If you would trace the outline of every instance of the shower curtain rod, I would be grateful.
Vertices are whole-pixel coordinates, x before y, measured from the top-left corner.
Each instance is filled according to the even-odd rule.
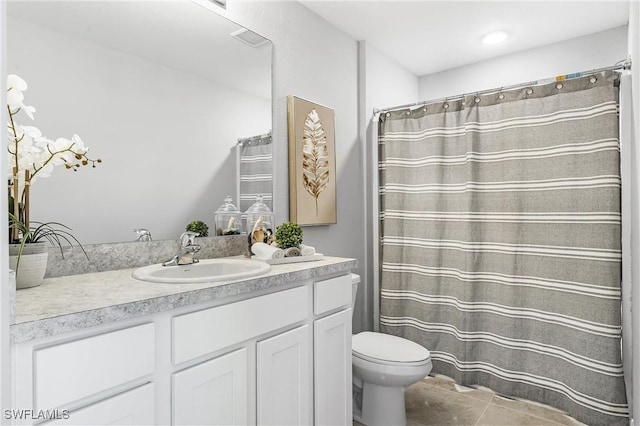
[[[440,102],[451,101],[464,98],[466,95],[473,94],[478,95],[498,92],[506,90],[513,89],[520,87],[537,85],[576,78],[595,74],[600,72],[614,70],[627,70],[631,69],[631,59],[626,59],[618,62],[613,66],[596,69],[553,77],[546,79],[526,82],[498,88],[484,90],[475,92],[471,92],[453,96],[401,105],[387,108],[374,108],[373,112],[374,116],[379,113],[399,110],[413,107],[417,107]]]

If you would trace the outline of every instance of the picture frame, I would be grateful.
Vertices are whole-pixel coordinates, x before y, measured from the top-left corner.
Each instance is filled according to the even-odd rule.
[[[289,157],[289,189],[290,221],[302,225],[324,225],[337,223],[336,206],[335,124],[335,115],[333,109],[293,96],[288,96],[287,101]]]

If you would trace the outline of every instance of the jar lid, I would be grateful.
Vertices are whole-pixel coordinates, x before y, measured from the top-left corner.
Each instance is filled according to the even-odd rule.
[[[257,195],[256,198],[256,202],[249,207],[246,212],[248,214],[257,214],[272,213],[268,206],[263,202],[263,196],[261,195]]]
[[[240,214],[240,212],[238,208],[233,204],[231,196],[226,196],[223,204],[217,209],[215,213],[218,214],[223,213]]]

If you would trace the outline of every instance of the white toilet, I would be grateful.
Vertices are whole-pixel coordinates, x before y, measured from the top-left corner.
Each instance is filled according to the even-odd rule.
[[[427,376],[432,368],[432,364],[429,351],[420,345],[416,343],[403,338],[387,334],[371,332],[362,332],[352,336],[352,358],[354,391],[353,411],[354,419],[368,426],[381,425],[406,425],[404,391],[408,386],[421,380]],[[360,277],[352,273],[353,307]]]

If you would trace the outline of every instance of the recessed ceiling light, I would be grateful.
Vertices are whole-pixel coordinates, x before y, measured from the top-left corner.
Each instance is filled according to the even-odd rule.
[[[496,31],[488,34],[484,36],[482,40],[484,44],[490,44],[488,45],[500,43],[507,39],[508,35],[505,31]]]

